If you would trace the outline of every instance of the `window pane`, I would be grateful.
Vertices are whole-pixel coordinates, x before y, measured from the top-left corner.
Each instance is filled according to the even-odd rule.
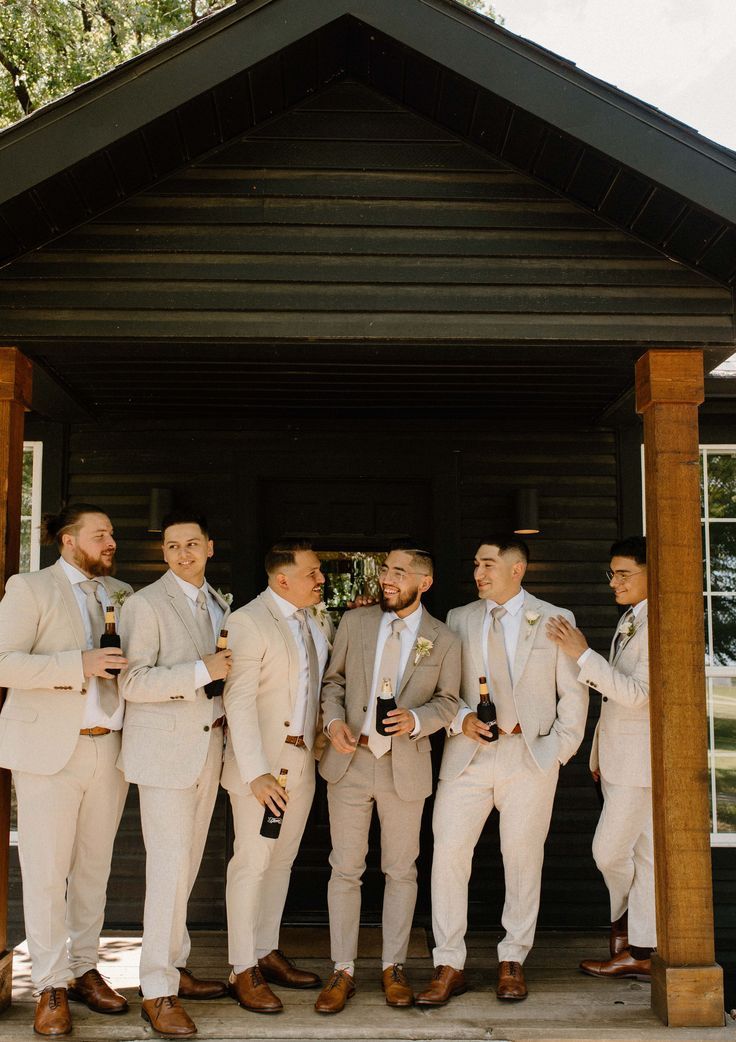
[[[729,592],[736,592],[736,524],[715,522],[709,525],[710,545],[710,589],[714,591]]]
[[[33,448],[24,448],[23,457],[21,498],[21,515],[30,515],[32,511],[32,502],[33,456]]]
[[[709,628],[709,602],[707,597],[704,597],[704,615],[705,649],[705,662],[706,666],[712,665],[711,658],[711,654]]]
[[[711,597],[713,625],[713,664],[719,666],[736,665],[736,597],[726,597],[722,595]]]
[[[736,832],[736,678],[710,678],[714,724],[715,751],[712,755],[712,763],[715,771],[717,827],[714,831],[732,833]]]
[[[701,518],[705,517],[704,479],[704,459],[702,451],[699,451],[699,472],[700,494],[700,502]]]
[[[710,517],[736,518],[736,453],[708,455],[708,478],[709,512]]]
[[[29,572],[31,565],[30,561],[31,547],[31,518],[21,519],[20,530],[20,547],[19,572]]]

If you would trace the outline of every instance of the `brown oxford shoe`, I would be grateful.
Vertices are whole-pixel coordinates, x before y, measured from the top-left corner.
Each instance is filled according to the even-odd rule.
[[[382,976],[382,986],[386,999],[386,1003],[390,1006],[399,1008],[412,1006],[414,1002],[414,994],[404,972],[403,966],[399,964],[394,964],[383,971]]]
[[[72,1032],[72,1021],[68,1003],[67,988],[48,987],[42,991],[37,1003],[34,1019],[34,1033],[50,1037],[64,1035]]]
[[[177,996],[172,995],[143,1000],[141,1008],[141,1017],[151,1025],[152,1029],[162,1036],[169,1038],[184,1038],[194,1036],[197,1032],[196,1026],[179,1002]]]
[[[258,960],[258,965],[266,981],[288,988],[305,989],[319,987],[322,983],[321,979],[317,974],[297,968],[293,961],[286,957],[281,950],[275,949],[266,956]]]
[[[344,1008],[348,999],[355,994],[355,986],[353,977],[344,970],[334,971],[315,1002],[315,1010],[320,1013],[331,1014],[341,1012]]]
[[[229,993],[226,983],[220,981],[197,979],[187,968],[179,967],[180,981],[179,979],[178,997],[196,1001],[218,999],[224,997]]]
[[[462,994],[467,991],[467,985],[463,970],[457,970],[448,965],[438,965],[435,970],[432,980],[426,990],[418,994],[415,999],[416,1006],[440,1006],[444,1005],[454,996]]]
[[[515,961],[504,961],[499,964],[496,994],[499,999],[506,1000],[524,1000],[528,994],[522,965]]]
[[[68,989],[68,998],[85,1004],[92,1011],[103,1014],[122,1014],[128,1012],[129,1008],[128,1003],[124,996],[113,989],[96,968],[89,970],[79,977],[69,982]]]
[[[612,958],[621,952],[627,949],[629,945],[628,936],[628,932],[627,913],[624,913],[619,919],[611,924],[609,943],[610,954]]]
[[[589,975],[602,978],[630,978],[643,981],[651,981],[651,959],[635,959],[628,949],[605,961],[583,960],[579,966],[580,970]]]
[[[283,1011],[283,1005],[278,997],[272,991],[264,979],[259,967],[255,965],[237,974],[231,972],[228,989],[232,997],[244,1008],[257,1013],[277,1013]]]

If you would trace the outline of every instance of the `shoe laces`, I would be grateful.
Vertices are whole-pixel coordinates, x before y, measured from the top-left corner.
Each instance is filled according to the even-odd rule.
[[[92,968],[83,975],[98,985],[109,985],[109,979],[103,976],[96,968]]]
[[[51,986],[43,990],[49,993],[48,1005],[51,1010],[56,1010],[61,1002],[61,992],[66,990],[63,988],[58,988]]]
[[[506,975],[513,977],[518,977],[517,962],[507,962],[503,964],[506,968]]]
[[[250,969],[251,981],[252,987],[256,987],[266,984],[259,967],[257,965]]]
[[[338,986],[345,978],[347,975],[345,971],[341,970],[336,970],[338,971],[334,971],[333,975],[328,984],[326,989],[331,990]]]
[[[281,960],[287,964],[290,969],[295,969],[296,967],[295,963],[290,958],[285,955],[283,951],[279,949],[275,949],[274,954]]]
[[[171,1009],[175,1008],[177,1004],[176,997],[172,995],[173,996],[162,996],[154,1000],[154,1003],[157,1010],[161,1010],[165,1004],[167,1009]]]
[[[391,968],[391,977],[392,981],[396,982],[403,983],[404,974],[403,973],[403,964],[393,964]]]

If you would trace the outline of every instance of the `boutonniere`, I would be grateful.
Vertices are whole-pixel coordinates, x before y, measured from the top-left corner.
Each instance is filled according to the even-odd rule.
[[[415,648],[414,665],[416,666],[422,658],[429,656],[434,647],[433,641],[423,637],[419,637],[416,642]]]
[[[526,640],[530,637],[534,626],[537,624],[541,616],[540,612],[530,610],[525,613],[525,617],[528,627],[526,634]]]
[[[627,639],[632,637],[636,631],[635,621],[632,617],[622,632]]]
[[[215,591],[218,595],[225,603],[229,608],[232,604],[233,600],[233,596],[232,592],[223,592],[219,587]]]
[[[325,622],[329,614],[325,602],[322,601],[316,605],[311,606],[310,611],[317,622],[321,625]]]
[[[121,607],[130,595],[129,591],[122,589],[114,591],[110,596],[110,600],[118,607]]]

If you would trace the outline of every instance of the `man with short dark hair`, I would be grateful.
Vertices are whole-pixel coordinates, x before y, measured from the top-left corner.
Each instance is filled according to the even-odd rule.
[[[121,676],[121,688],[128,704],[120,759],[127,780],[138,784],[146,861],[146,891],[140,969],[143,1018],[166,1037],[191,1037],[197,1028],[177,999],[182,997],[195,1000],[220,998],[226,991],[224,983],[197,979],[186,967],[191,944],[186,925],[187,902],[198,873],[215,802],[222,767],[224,711],[221,696],[210,697],[204,687],[213,680],[224,679],[230,670],[231,651],[215,651],[216,636],[230,612],[225,600],[205,581],[205,567],[214,550],[203,515],[184,510],[169,514],[162,522],[162,553],[169,570],[154,583],[129,598],[122,613],[121,632],[130,663]]]
[[[35,1033],[46,1036],[64,1035],[73,1029],[67,998],[79,1000],[98,1013],[125,1013],[129,1004],[98,974],[97,959],[113,846],[128,787],[117,766],[123,711],[115,677],[108,671],[127,664],[119,648],[98,648],[104,621],[103,608],[118,608],[132,588],[112,577],[116,545],[110,520],[102,508],[79,502],[43,519],[45,542],[57,544],[60,557],[52,567],[9,578],[0,609],[0,685],[9,689],[0,717],[0,766],[12,769],[18,804],[18,846],[23,885],[24,915],[34,989],[39,994],[34,1023]]]
[[[446,624],[462,639],[463,665],[461,706],[446,740],[433,819],[434,855],[432,878],[432,911],[435,975],[428,988],[416,998],[419,1005],[438,1006],[467,989],[464,974],[468,889],[474,849],[490,811],[497,807],[505,881],[505,898],[502,919],[505,934],[498,946],[499,969],[496,993],[499,1000],[523,1000],[528,994],[522,965],[533,943],[539,905],[544,846],[549,826],[560,767],[574,755],[583,737],[587,710],[587,690],[577,679],[577,670],[546,636],[544,621],[561,610],[532,596],[521,586],[529,558],[528,546],[516,536],[493,535],[481,544],[476,554],[473,573],[480,599],[449,612]],[[486,676],[497,715],[499,740],[488,743],[489,725],[480,721],[477,712],[480,676]]]
[[[609,891],[611,907],[610,959],[581,961],[580,969],[591,976],[651,980],[651,954],[656,945],[649,700],[649,650],[648,645],[646,540],[640,535],[615,542],[611,548],[609,583],[618,606],[625,607],[613,638],[607,660],[589,647],[584,635],[563,618],[552,618],[548,625],[549,637],[578,665],[580,681],[602,695],[602,706],[591,749],[590,767],[594,780],[601,782],[604,804],[593,842],[593,855]]]
[[[289,988],[316,988],[321,982],[317,975],[297,968],[279,948],[279,931],[291,873],[313,799],[315,787],[315,758],[320,750],[319,691],[333,636],[332,621],[321,602],[324,580],[319,559],[307,541],[276,543],[265,556],[268,589],[231,615],[228,629],[234,664],[224,692],[229,732],[222,783],[230,794],[235,834],[233,856],[228,866],[226,890],[229,956],[233,967],[229,991],[242,1007],[259,1013],[278,1013],[284,1006],[268,985],[274,983]],[[283,821],[277,839],[259,835],[265,808]],[[281,769],[288,771],[286,791],[276,781]]]

